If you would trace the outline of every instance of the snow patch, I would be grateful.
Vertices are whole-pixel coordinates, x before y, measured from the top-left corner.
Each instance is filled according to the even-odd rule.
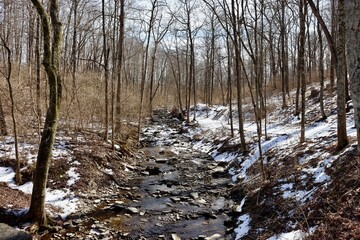
[[[74,167],[70,167],[70,168],[66,173],[68,174],[69,178],[68,182],[67,180],[67,185],[69,186],[73,186],[71,185],[75,184],[76,181],[80,179],[80,177],[79,172],[78,174],[75,170],[77,169]]]
[[[273,236],[267,239],[268,240],[301,240],[306,238],[307,234],[301,230],[297,230],[295,231],[294,231]]]
[[[245,215],[241,215],[238,219],[238,227],[234,230],[236,234],[236,238],[234,239],[238,240],[247,235],[247,234],[250,229],[250,223],[251,219],[249,215],[250,214],[243,214]]]

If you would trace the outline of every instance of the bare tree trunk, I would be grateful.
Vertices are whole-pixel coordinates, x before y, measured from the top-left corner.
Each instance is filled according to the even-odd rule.
[[[160,24],[162,19],[162,15],[158,15],[160,16],[154,16],[158,18],[157,21],[159,22],[159,26],[157,26],[157,29],[153,29],[153,34],[154,44],[153,51],[151,59],[152,59],[150,69],[150,77],[149,98],[149,110],[150,116],[152,119],[153,106],[153,102],[157,92],[159,85],[157,87],[153,86],[155,85],[155,69],[158,46],[168,31],[170,26],[172,23],[172,18],[168,21],[166,27],[165,25],[163,29],[162,30]]]
[[[5,117],[4,113],[3,108],[1,97],[0,98],[0,136],[5,136],[9,133],[7,133],[7,128],[6,124]]]
[[[155,70],[156,54],[158,46],[158,42],[159,41],[155,40],[155,44],[153,50],[153,54],[151,58],[150,75],[150,79],[149,96],[149,113],[151,118],[153,118],[152,111],[153,113],[153,98],[154,100],[153,94],[155,97],[154,92],[154,78]]]
[[[178,47],[177,42],[175,48],[176,49],[175,51],[176,57],[175,55],[176,62],[176,66],[171,58],[170,51],[167,52],[168,56],[167,57],[171,60],[169,60],[172,73],[176,87],[176,97],[179,108],[179,116],[182,121],[184,119],[183,112],[182,94],[181,87],[181,72],[180,59]]]
[[[113,129],[113,135],[118,134],[120,133],[121,129],[121,118],[122,120],[121,111],[121,95],[122,87],[123,65],[123,60],[124,52],[123,48],[124,44],[124,35],[125,13],[124,7],[125,3],[125,0],[120,0],[120,8],[119,29],[120,33],[119,35],[117,51],[118,51],[117,68],[117,80],[116,101],[116,109],[115,107],[116,114],[115,112],[116,118],[115,129]]]
[[[107,43],[106,25],[105,8],[105,0],[102,0],[102,26],[103,46],[104,63],[103,67],[104,69],[105,93],[105,128],[104,139],[107,143],[108,140],[109,124],[109,72],[109,53]]]
[[[298,74],[300,75],[301,93],[301,124],[300,139],[300,143],[306,142],[305,141],[305,96],[306,88],[305,67],[305,28],[306,14],[307,10],[305,0],[300,0],[299,3],[299,12],[300,28],[299,39],[298,60]]]
[[[317,25],[317,29],[319,48],[319,64],[318,62],[319,68],[320,88],[320,105],[321,119],[326,119],[326,116],[324,108],[324,65],[323,61],[324,55],[323,45],[321,29],[320,23],[318,21]],[[317,6],[319,10],[319,0],[317,0]]]
[[[16,166],[15,181],[17,185],[21,184],[20,162],[20,159],[18,145],[17,124],[16,118],[15,115],[15,103],[14,98],[13,89],[11,81],[12,70],[11,51],[7,44],[7,43],[3,37],[4,36],[1,36],[2,46],[5,48],[6,52],[6,59],[5,68],[6,68],[3,73],[8,85],[9,95],[10,95],[11,109],[11,114],[13,126],[14,142],[15,150]]]
[[[338,149],[343,149],[348,143],[346,128],[346,86],[345,88],[346,80],[346,66],[345,45],[346,41],[345,37],[346,33],[345,18],[344,4],[344,0],[339,0],[338,3],[339,22],[338,31],[338,43],[337,47],[338,57],[338,62],[336,71],[337,73],[337,114],[338,120],[337,125],[338,145]]]
[[[40,45],[41,39],[40,34],[41,36],[40,28],[41,20],[39,16],[37,20],[36,32],[35,51],[36,71],[36,110],[38,126],[38,130],[39,140],[41,140],[41,124],[42,120],[41,101],[41,68],[40,49]]]
[[[240,67],[241,59],[239,41],[239,34],[237,26],[238,22],[236,11],[235,1],[233,0],[231,1],[232,15],[233,39],[234,43],[235,55],[235,72],[237,87],[237,100],[238,110],[239,130],[241,146],[242,151],[245,152],[247,151],[247,148],[245,140],[244,128],[243,124],[242,107],[242,96],[241,75],[241,65]],[[239,7],[238,5],[237,3],[237,7]]]
[[[337,123],[337,148],[340,149],[344,148],[348,143],[346,131],[346,111],[345,76],[346,69],[345,48],[345,27],[344,4],[344,0],[339,0],[338,3],[339,20],[338,35],[338,45],[335,49],[334,40],[314,3],[312,0],[307,0],[311,8],[313,13],[316,17],[319,22],[326,37],[331,54],[334,59],[334,61],[337,77],[337,114],[338,118]]]
[[[286,5],[285,6],[286,1],[282,0],[281,3],[281,22],[280,26],[281,30],[280,36],[281,40],[281,70],[282,90],[282,108],[286,108],[287,107],[286,98],[286,82],[288,81],[287,64],[288,64],[286,54],[286,49],[287,45],[285,42],[286,38],[285,33],[286,35],[285,15],[285,11]]]
[[[337,14],[336,13],[335,0],[331,0],[331,35],[335,45],[336,35],[336,18]],[[330,91],[331,93],[334,91],[335,75],[336,57],[332,54],[330,57],[331,64],[330,67]]]
[[[49,168],[50,166],[52,149],[55,138],[61,98],[61,79],[58,71],[62,36],[61,24],[58,15],[59,11],[58,6],[58,0],[50,0],[50,18],[44,7],[39,0],[31,0],[41,19],[44,44],[44,56],[43,63],[48,77],[49,89],[49,107],[47,111],[46,118],[38,152],[35,173],[33,181],[34,183],[31,200],[31,204],[27,216],[28,220],[33,220],[40,226],[47,225],[47,219],[45,211],[45,206],[46,188]]]
[[[262,132],[260,123],[261,119],[258,115],[258,112],[256,104],[256,100],[252,91],[251,84],[250,80],[245,67],[244,64],[244,62],[242,58],[240,58],[241,63],[243,68],[244,74],[246,79],[250,94],[254,112],[255,118],[255,122],[257,130],[257,142],[259,155],[258,160],[260,160],[260,166],[262,182],[266,180],[265,168],[263,154],[261,139]]]
[[[195,123],[196,119],[196,84],[195,67],[195,57],[194,42],[191,36],[190,43],[190,52],[191,62],[190,69],[191,73],[190,74],[191,78],[190,81],[192,81],[193,87],[193,99],[194,107],[193,120]],[[192,36],[192,33],[189,35]]]
[[[77,16],[78,4],[78,0],[73,0],[73,24],[73,37],[72,41],[71,58],[71,66],[72,86],[72,99],[74,99],[76,94],[76,65],[77,61],[76,60],[77,40]]]
[[[360,154],[360,57],[360,31],[359,27],[360,21],[360,2],[356,0],[349,0],[345,2],[346,25],[347,33],[347,51],[349,71],[350,81],[350,87],[351,95],[354,107],[354,117],[355,123],[357,130],[357,135],[358,145],[357,149]]]
[[[145,83],[147,76],[148,59],[149,51],[150,40],[151,36],[151,32],[153,27],[155,10],[157,6],[157,0],[152,1],[152,8],[147,31],[144,55],[144,58],[142,62],[142,72],[141,76],[140,93],[139,109],[138,118],[138,122],[137,137],[138,141],[140,141],[141,123],[144,95],[145,87]]]
[[[229,112],[230,124],[231,132],[231,136],[233,139],[234,135],[233,117],[232,100],[232,91],[233,93],[232,86],[232,79],[231,75],[232,73],[231,69],[232,61],[231,62],[232,56],[232,52],[230,46],[230,42],[229,35],[228,33],[226,38],[227,48],[227,55],[228,53],[227,60],[227,72],[228,70],[227,76],[228,94]],[[228,27],[228,23],[227,26],[225,27]]]

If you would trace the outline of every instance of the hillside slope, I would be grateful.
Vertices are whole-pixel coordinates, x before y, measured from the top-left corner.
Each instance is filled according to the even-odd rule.
[[[237,130],[234,138],[230,138],[229,111],[228,107],[197,105],[197,127],[187,127],[189,134],[194,140],[194,148],[208,153],[217,161],[228,162],[229,170],[237,185],[232,191],[233,199],[239,203],[238,218],[237,239],[360,239],[360,161],[356,151],[356,131],[354,127],[352,103],[348,101],[347,126],[349,144],[344,150],[336,151],[336,130],[337,126],[336,111],[336,97],[327,94],[325,103],[327,119],[320,120],[318,91],[313,87],[307,91],[306,122],[306,142],[300,145],[300,120],[298,116],[294,116],[294,105],[282,110],[280,98],[275,96],[268,99],[268,107],[274,109],[267,117],[267,140],[263,135],[261,143],[267,177],[267,181],[261,181],[260,171],[259,148],[257,143],[256,126],[253,119],[251,106],[244,106],[246,140],[249,145],[249,153],[240,153],[240,141]],[[266,132],[264,119],[262,125],[262,133]],[[238,130],[236,118],[233,126]],[[232,112],[235,119],[238,113]],[[295,95],[294,91],[291,96]]]

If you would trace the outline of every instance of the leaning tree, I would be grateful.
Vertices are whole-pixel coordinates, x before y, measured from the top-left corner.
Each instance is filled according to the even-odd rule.
[[[55,138],[61,98],[61,81],[59,71],[59,64],[62,35],[62,29],[58,14],[58,0],[49,0],[50,7],[48,13],[45,9],[45,6],[38,0],[30,0],[35,8],[41,20],[43,39],[43,48],[44,52],[43,57],[43,64],[47,75],[49,90],[49,103],[44,126],[39,147],[34,177],[33,181],[34,185],[32,193],[30,208],[26,216],[27,220],[33,221],[40,226],[47,226],[47,219],[45,211],[45,197],[48,174],[51,160],[52,149]]]

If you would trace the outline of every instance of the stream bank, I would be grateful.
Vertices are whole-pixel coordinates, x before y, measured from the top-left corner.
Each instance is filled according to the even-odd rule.
[[[169,239],[173,240],[182,239],[234,239],[234,230],[236,223],[236,217],[233,211],[237,207],[230,195],[234,185],[230,177],[225,170],[225,163],[215,161],[207,154],[193,149],[191,139],[182,133],[181,122],[173,118],[165,111],[159,111],[154,117],[153,121],[142,131],[141,143],[143,147],[134,157],[134,162],[124,161],[108,156],[101,159],[92,155],[74,151],[81,164],[96,161],[96,167],[106,166],[107,171],[118,179],[117,184],[113,182],[106,191],[94,191],[90,194],[86,193],[79,194],[81,198],[80,211],[71,215],[64,222],[59,222],[62,227],[58,227],[54,232],[42,235],[52,239]],[[89,179],[87,184],[94,188],[101,183]],[[115,166],[120,164],[122,167],[120,176]]]

